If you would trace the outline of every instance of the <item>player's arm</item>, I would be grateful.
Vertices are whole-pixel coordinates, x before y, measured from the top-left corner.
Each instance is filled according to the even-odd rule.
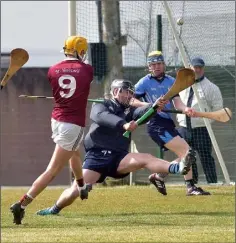
[[[178,110],[184,111],[187,106],[183,103],[180,97],[181,96],[176,96],[172,99],[174,107],[174,108]]]
[[[148,103],[144,101],[143,100],[145,96],[146,92],[145,90],[145,86],[142,79],[137,82],[139,83],[136,83],[135,87],[135,91],[134,98],[130,100],[130,105],[134,107],[140,107],[148,105],[150,103]]]
[[[135,108],[132,114],[132,119],[136,121],[137,120],[147,112],[152,106],[152,104],[148,104],[146,105],[141,107]],[[144,124],[148,122],[153,115],[155,115],[155,113],[152,113],[154,114],[147,119],[142,122],[142,124]]]
[[[183,113],[189,116],[194,116],[195,114],[194,108],[193,110],[191,107],[187,107],[182,101],[179,95],[176,96],[172,99],[174,107],[175,107],[175,109],[183,111]]]
[[[108,128],[117,129],[123,129],[123,125],[126,124],[126,121],[122,118],[119,117],[114,114],[113,115],[105,105],[101,103],[98,103],[94,105],[93,106],[91,110],[90,118],[96,123],[101,126],[110,127]]]
[[[140,100],[136,97],[134,98],[132,98],[130,102],[130,105],[134,107],[142,107],[150,104],[148,103]]]
[[[133,113],[133,120],[136,120],[143,116],[143,115],[153,107],[156,107],[157,111],[161,111],[164,107],[169,101],[164,101],[162,97],[160,97],[153,103],[155,104],[150,104],[148,103],[147,105],[140,107],[136,108]],[[156,113],[154,112],[151,116],[147,116],[149,117],[143,121],[140,125],[143,124],[147,123]]]
[[[114,129],[119,129],[123,132],[124,130],[129,131],[134,131],[138,126],[138,124],[133,120],[129,122],[128,122],[122,118],[111,113],[107,107],[104,104],[100,103],[99,104],[95,104],[92,108],[90,118],[99,125],[102,126],[108,127]]]

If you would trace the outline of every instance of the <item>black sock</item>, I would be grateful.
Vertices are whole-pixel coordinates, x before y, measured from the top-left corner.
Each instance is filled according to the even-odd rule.
[[[185,180],[185,181],[187,188],[190,188],[195,186],[193,179],[189,179],[191,180]]]
[[[78,178],[77,183],[79,187],[83,187],[84,185],[84,179],[82,178],[80,179],[79,180]]]
[[[57,214],[61,211],[61,207],[60,209],[55,203],[54,206],[51,207],[50,210],[52,214]]]

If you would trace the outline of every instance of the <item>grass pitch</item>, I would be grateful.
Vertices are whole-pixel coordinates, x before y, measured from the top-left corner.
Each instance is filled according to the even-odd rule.
[[[212,242],[216,243],[221,242],[235,242],[235,186],[206,187],[213,195],[211,196],[185,197],[185,187],[168,187],[168,195],[165,197],[155,191],[155,189],[147,186],[131,187],[96,188],[91,192],[87,201],[82,201],[79,199],[69,207],[63,210],[59,216],[38,216],[34,213],[38,210],[52,205],[64,189],[48,189],[39,196],[32,204],[28,206],[25,217],[22,225],[13,225],[12,220],[12,216],[9,210],[9,206],[21,197],[26,191],[25,189],[2,189],[2,197],[1,212],[2,242],[85,242],[169,242]]]

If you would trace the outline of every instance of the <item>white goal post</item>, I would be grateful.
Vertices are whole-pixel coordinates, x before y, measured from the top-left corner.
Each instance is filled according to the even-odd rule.
[[[68,36],[76,35],[77,34],[76,31],[76,1],[68,1]],[[74,177],[72,172],[70,168],[69,169],[69,178],[71,185],[73,182],[73,177]]]
[[[167,14],[168,18],[175,40],[176,44],[180,51],[181,57],[186,68],[190,67],[190,64],[182,42],[179,37],[177,30],[176,30],[174,21],[171,12],[171,10],[167,1],[162,1],[165,10]],[[217,142],[210,123],[208,119],[204,118],[204,121],[210,137],[215,151],[221,167],[225,180],[226,184],[230,185],[230,178],[221,153]],[[202,103],[196,88],[194,84],[192,87],[198,101],[199,107],[202,112],[204,112],[205,111]]]
[[[76,1],[68,1],[68,36],[75,35],[76,35]]]

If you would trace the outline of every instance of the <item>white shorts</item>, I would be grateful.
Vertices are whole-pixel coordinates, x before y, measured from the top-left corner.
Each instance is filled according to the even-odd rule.
[[[78,150],[81,143],[83,139],[84,133],[84,128],[74,124],[63,122],[56,121],[55,119],[51,119],[52,138],[54,142],[64,149],[68,151],[74,151]]]

